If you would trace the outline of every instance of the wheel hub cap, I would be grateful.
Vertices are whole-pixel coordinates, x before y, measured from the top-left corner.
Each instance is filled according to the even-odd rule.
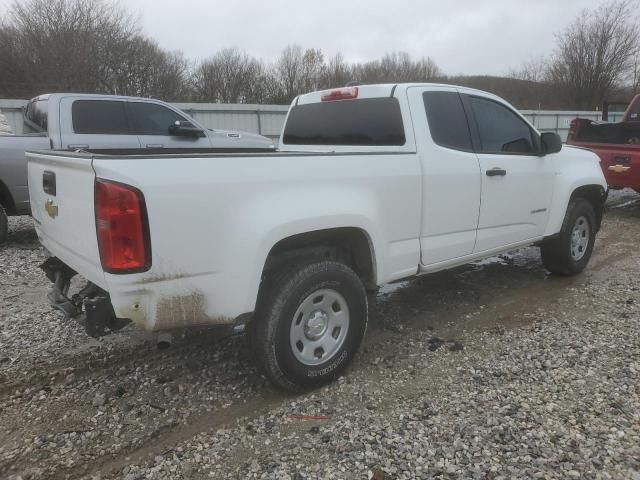
[[[296,359],[303,364],[309,366],[319,365],[329,361],[339,352],[345,341],[349,327],[350,313],[346,299],[337,291],[330,289],[321,289],[314,292],[301,302],[292,320],[290,330],[290,344],[291,350]]]
[[[310,340],[316,340],[320,338],[325,334],[328,327],[329,319],[328,314],[322,310],[318,310],[313,312],[306,322],[304,332],[306,337]]]
[[[577,219],[571,234],[571,243],[570,247],[571,255],[575,262],[582,259],[586,253],[590,239],[590,226],[586,217],[582,216]]]

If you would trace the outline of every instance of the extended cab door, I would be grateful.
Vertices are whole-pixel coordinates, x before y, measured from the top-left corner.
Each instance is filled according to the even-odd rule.
[[[84,149],[99,150],[126,149],[140,149],[138,138],[131,130],[126,116],[125,101],[118,100],[65,97],[60,101],[61,129],[61,144],[63,149],[72,150]]]
[[[479,253],[542,238],[547,224],[553,192],[554,174],[553,163],[539,154],[540,148],[539,136],[523,118],[506,104],[490,98],[463,94],[468,115],[474,120],[470,123],[473,135],[477,138],[477,153],[480,164],[482,184],[482,194],[477,239],[474,252]]]
[[[475,245],[480,203],[481,178],[479,161],[473,150],[472,139],[461,97],[455,89],[450,87],[413,87],[407,90],[422,169],[423,195],[422,199],[421,252],[421,263],[427,266],[454,260],[472,254]]]
[[[185,122],[193,122],[172,109],[160,104],[137,101],[127,101],[127,110],[133,131],[138,134],[139,141],[143,149],[206,149],[211,148],[211,142],[204,132],[199,136],[178,136],[170,134],[169,129],[176,121]]]

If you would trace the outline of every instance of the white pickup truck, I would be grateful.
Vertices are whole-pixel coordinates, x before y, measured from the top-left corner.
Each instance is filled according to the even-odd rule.
[[[512,106],[494,95],[465,88],[431,84],[401,84],[351,87],[301,95],[293,101],[283,131],[278,152],[250,154],[113,155],[59,152],[30,152],[28,168],[31,206],[39,239],[52,256],[43,267],[54,284],[50,301],[69,316],[82,318],[90,335],[101,335],[131,322],[151,332],[203,324],[245,323],[257,364],[276,385],[293,390],[311,388],[335,378],[356,354],[367,325],[367,291],[386,283],[457,266],[524,245],[540,245],[544,264],[553,273],[569,275],[583,271],[591,255],[606,196],[606,184],[595,153],[562,145],[557,133],[539,133]],[[69,299],[69,279],[77,272],[90,281],[84,289]]]

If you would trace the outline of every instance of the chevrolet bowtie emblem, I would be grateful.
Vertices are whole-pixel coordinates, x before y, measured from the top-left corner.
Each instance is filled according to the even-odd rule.
[[[58,206],[54,205],[53,200],[50,199],[46,201],[45,205],[45,209],[50,217],[54,218],[58,216]]]
[[[612,165],[608,167],[608,170],[617,173],[623,173],[629,170],[630,168],[631,167],[622,165],[618,164],[615,164],[617,165]]]

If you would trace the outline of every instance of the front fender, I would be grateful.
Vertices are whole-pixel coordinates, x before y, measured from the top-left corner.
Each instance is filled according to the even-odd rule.
[[[599,157],[592,152],[583,149],[565,146],[559,154],[555,156],[556,168],[553,203],[545,235],[546,237],[555,235],[560,232],[568,205],[572,196],[577,189],[587,186],[598,186],[606,192],[607,184],[599,163]]]

